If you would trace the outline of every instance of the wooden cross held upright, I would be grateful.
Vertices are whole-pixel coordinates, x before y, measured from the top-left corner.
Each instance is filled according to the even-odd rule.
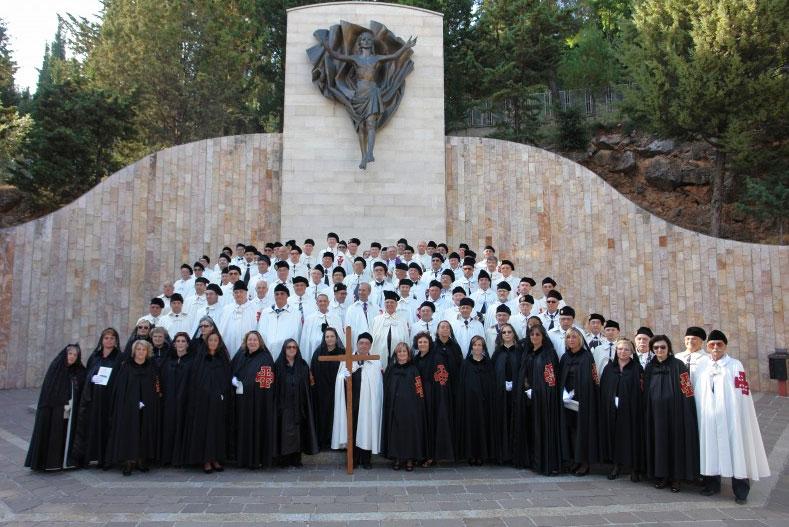
[[[347,435],[346,452],[347,474],[353,474],[353,450],[354,446],[353,423],[353,405],[352,376],[345,377],[346,398],[346,413]],[[318,360],[323,362],[332,361],[338,362],[343,361],[349,373],[353,372],[353,361],[360,361],[379,360],[381,356],[375,355],[353,355],[352,329],[349,325],[346,329],[346,353],[343,355],[319,356]]]

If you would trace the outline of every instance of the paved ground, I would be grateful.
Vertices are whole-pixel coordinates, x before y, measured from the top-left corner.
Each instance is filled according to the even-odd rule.
[[[645,483],[633,484],[626,477],[610,483],[601,473],[581,478],[569,476],[546,478],[510,468],[461,466],[418,469],[414,473],[394,472],[380,460],[372,471],[358,471],[353,477],[344,474],[342,454],[328,453],[306,459],[303,470],[250,471],[229,469],[220,474],[205,475],[201,471],[166,469],[125,478],[117,471],[86,470],[47,474],[36,474],[22,467],[33,420],[29,407],[38,397],[33,390],[0,391],[0,523],[7,525],[205,526],[214,525],[316,525],[539,526],[630,525],[705,527],[732,526],[789,526],[789,473],[785,464],[789,455],[789,402],[771,396],[757,397],[757,409],[773,476],[754,484],[747,506],[735,505],[729,489],[712,498],[703,498],[690,486],[677,495]]]

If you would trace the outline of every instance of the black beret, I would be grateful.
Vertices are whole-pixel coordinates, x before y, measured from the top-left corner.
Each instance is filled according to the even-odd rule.
[[[575,316],[575,311],[572,307],[568,306],[565,306],[559,310],[559,315],[562,316],[569,316],[574,318]]]
[[[371,248],[376,248],[381,249],[382,247],[380,243],[378,242],[372,242],[370,245]]]
[[[487,271],[483,269],[479,271],[477,278],[478,281],[484,278],[484,279],[491,280],[490,274]]]
[[[453,252],[448,255],[449,260],[450,259],[458,259],[459,261],[460,257],[459,254],[457,252]]]
[[[342,273],[343,276],[347,276],[345,275],[347,274],[344,268],[340,266],[333,267],[332,274],[337,273]]]
[[[360,245],[360,241],[359,238],[355,237],[353,237],[348,240],[349,245],[351,243],[355,243],[356,245]]]
[[[640,327],[636,332],[636,336],[641,335],[645,335],[651,338],[654,336],[653,331],[648,327],[643,326],[645,327]]]
[[[707,341],[722,341],[726,344],[729,344],[727,338],[723,332],[719,330],[715,329],[710,332]]]
[[[332,238],[339,240],[339,236],[335,233],[333,232],[329,232],[327,235],[327,239]]]
[[[373,263],[373,269],[375,269],[381,267],[385,269],[387,269],[387,264],[381,261],[377,260]]]
[[[408,271],[408,265],[402,262],[400,262],[395,265],[395,268],[398,270]]]
[[[150,302],[151,305],[157,305],[161,307],[164,307],[165,304],[163,299],[156,297],[154,298],[152,298]]]
[[[444,262],[444,258],[442,254],[437,252],[436,252],[431,255],[431,259],[438,259],[442,262]]]
[[[320,264],[316,264],[312,269],[312,271],[318,271],[322,274],[323,274],[325,270],[323,266]]]
[[[491,245],[486,245],[485,248],[485,250],[489,250],[495,252],[495,250],[493,246]]]
[[[386,300],[392,300],[396,301],[400,300],[400,297],[396,292],[388,290],[384,290],[383,293],[385,301]]]
[[[511,291],[511,285],[506,281],[502,281],[497,284],[497,290],[499,289],[503,289],[509,291]]]
[[[183,303],[183,296],[179,293],[174,293],[170,298],[170,302],[179,301]]]
[[[373,340],[373,339],[370,333],[366,332],[362,332],[364,333],[359,334],[357,338],[357,342],[360,340],[365,339],[371,342],[372,344]]]
[[[472,258],[476,258],[476,256],[477,256],[475,252],[469,249],[467,251],[466,249],[465,255]]]
[[[425,301],[420,306],[420,308],[425,307],[426,307],[430,308],[432,312],[436,312],[436,308],[434,303],[430,301]]]
[[[442,288],[442,284],[437,280],[431,280],[428,286],[428,288],[436,287],[440,289]]]
[[[466,292],[462,287],[458,286],[456,286],[451,290],[452,295],[459,293],[464,294],[465,296]]]
[[[473,299],[472,299],[468,297],[465,297],[460,300],[459,305],[460,306],[469,306],[473,308],[475,304]]]
[[[240,273],[241,272],[240,267],[239,267],[235,265],[231,265],[227,267],[228,271],[229,272],[234,270]]]
[[[293,245],[291,248],[292,251],[295,251],[301,254],[303,253],[302,249],[297,245]]]
[[[201,276],[201,277],[196,278],[195,283],[198,283],[209,284],[209,280],[206,278]]]
[[[704,329],[700,327],[694,326],[690,326],[692,327],[688,327],[685,333],[685,336],[694,336],[699,338],[702,340],[707,340],[707,335]]]
[[[421,275],[423,272],[422,268],[418,263],[414,262],[411,262],[408,266],[409,269],[414,269],[418,271]]]
[[[608,319],[605,323],[604,327],[607,328],[615,328],[620,331],[620,326],[618,322]]]
[[[403,278],[405,279],[400,280],[398,284],[398,286],[402,285],[406,285],[410,287],[413,287],[413,281],[407,278]]]
[[[205,271],[205,266],[201,263],[198,261],[193,264],[193,267],[196,271],[198,268]]]
[[[340,291],[347,290],[347,286],[345,284],[341,283],[336,283],[334,286],[334,291],[336,292]]]
[[[542,284],[545,285],[546,284],[550,284],[554,286],[555,287],[556,286],[556,282],[550,277],[546,277],[542,280]]]
[[[597,313],[593,313],[589,315],[588,319],[589,321],[593,320],[597,320],[601,322],[601,323],[605,323],[606,322],[605,318],[601,315]]]
[[[306,285],[310,284],[309,283],[309,282],[305,277],[301,276],[295,276],[292,280],[293,285],[300,283]]]
[[[500,304],[496,309],[496,313],[504,313],[511,314],[511,310],[508,306],[504,304]]]
[[[514,264],[509,260],[505,259],[500,262],[500,265],[509,265],[513,271],[515,268]]]
[[[553,298],[560,301],[562,300],[562,296],[560,292],[556,290],[550,290],[546,296],[547,297]]]
[[[532,287],[536,285],[536,283],[534,279],[530,277],[522,277],[520,281],[520,282],[524,282],[529,283]]]
[[[282,284],[277,284],[274,289],[274,293],[276,293],[283,292],[289,296],[290,295],[290,291],[286,285]]]
[[[290,266],[289,265],[286,261],[282,260],[276,261],[275,268],[278,269],[284,268],[289,269]]]
[[[306,238],[308,239],[305,239],[303,244],[305,245],[309,244],[314,246],[315,244],[314,240],[310,238]]]
[[[526,302],[533,305],[535,301],[532,295],[524,295],[520,297],[519,302]]]
[[[468,244],[466,243],[460,243],[458,247],[466,250],[469,250],[470,248]]]
[[[397,244],[406,244],[408,243],[406,239],[404,238],[400,238],[397,242]]]
[[[218,295],[219,296],[223,296],[223,291],[219,285],[215,284],[211,284],[207,286],[207,291],[212,291]]]
[[[366,269],[367,264],[366,260],[362,257],[360,256],[356,256],[358,257],[354,258],[354,263],[359,262],[361,262]]]
[[[190,274],[194,271],[193,270],[191,266],[185,263],[183,264],[182,264],[180,268],[189,270]]]
[[[246,291],[248,290],[247,284],[242,280],[238,280],[233,286],[233,292],[241,290]]]
[[[453,271],[449,269],[446,269],[440,274],[444,275],[449,276],[451,281],[454,281],[455,279],[455,275]]]
[[[329,251],[327,251],[322,253],[322,258],[325,257],[330,257],[333,261],[334,259],[334,253]]]
[[[476,263],[474,259],[475,258],[469,257],[468,256],[463,259],[463,266],[469,266],[474,267]]]
[[[258,263],[264,262],[270,266],[271,264],[271,260],[269,256],[265,255],[260,255],[258,261]]]
[[[245,252],[249,252],[256,253],[258,252],[256,247],[253,245],[247,245],[245,248]]]

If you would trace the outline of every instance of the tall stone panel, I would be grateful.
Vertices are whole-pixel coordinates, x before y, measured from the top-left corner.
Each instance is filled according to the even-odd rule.
[[[417,8],[373,2],[337,2],[289,9],[285,70],[281,237],[285,239],[313,237],[321,241],[330,230],[345,238],[357,235],[365,246],[371,241],[392,242],[404,234],[420,238],[443,239],[446,233],[444,114],[443,93],[443,27],[441,14]],[[368,27],[371,20],[382,23],[401,38],[418,37],[413,56],[414,70],[406,79],[404,96],[398,110],[377,136],[374,162],[365,170],[359,169],[360,151],[354,126],[344,107],[324,97],[312,83],[311,66],[305,50],[319,43],[312,34],[319,29],[326,29],[342,20]]]

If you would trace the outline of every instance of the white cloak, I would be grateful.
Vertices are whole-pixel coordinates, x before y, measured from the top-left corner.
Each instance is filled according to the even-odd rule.
[[[374,454],[380,453],[380,440],[382,417],[383,393],[383,377],[377,361],[364,361],[363,366],[359,366],[358,362],[353,363],[353,372],[362,367],[360,394],[356,434],[354,440],[355,446],[370,451]],[[335,401],[331,448],[336,449],[346,448],[347,443],[347,429],[345,387],[345,378],[343,374],[347,370],[344,362],[341,362],[335,382]]]
[[[274,305],[264,310],[257,325],[257,329],[261,334],[266,345],[275,361],[279,355],[285,340],[291,338],[299,342],[301,327],[301,319],[297,307],[295,311],[291,304],[286,304],[281,313],[277,314]]]
[[[236,354],[243,341],[243,338],[247,332],[256,329],[257,324],[256,311],[255,305],[248,301],[239,306],[234,300],[232,303],[225,306],[222,311],[221,320],[219,330],[228,352],[231,358]]]
[[[410,328],[407,322],[400,313],[396,312],[394,315],[383,313],[375,317],[371,325],[371,334],[373,338],[373,342],[371,350],[371,354],[380,356],[380,369],[386,369],[390,357],[387,345],[387,338],[391,327],[391,351],[393,352],[398,343],[405,342],[411,349],[410,338]]]
[[[326,323],[330,327],[335,328],[344,347],[345,343],[345,336],[340,318],[337,314],[330,311],[325,314],[317,311],[307,316],[302,330],[299,344],[302,356],[307,363],[310,364],[312,356],[316,349],[320,346],[323,337],[322,324]]]

